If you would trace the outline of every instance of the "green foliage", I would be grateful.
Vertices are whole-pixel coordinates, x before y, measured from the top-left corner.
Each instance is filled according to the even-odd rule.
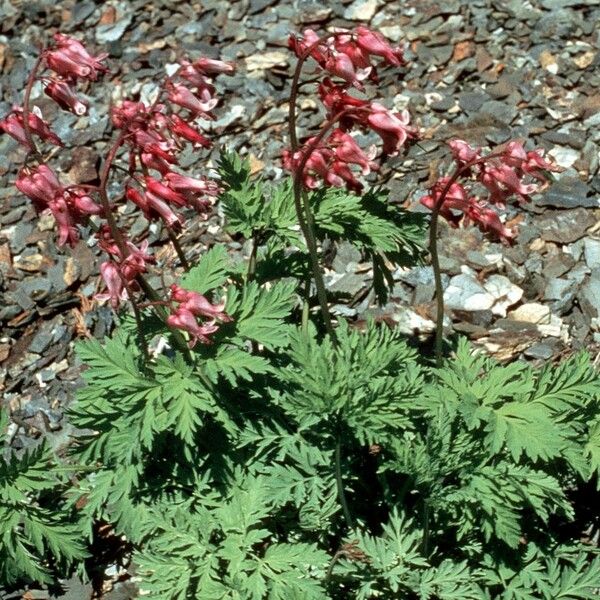
[[[225,186],[225,192],[220,199],[226,219],[226,229],[232,233],[240,234],[249,239],[255,235],[260,244],[270,241],[283,249],[291,245],[296,246],[300,243],[297,230],[297,221],[291,189],[291,182],[288,180],[275,186],[266,184],[259,178],[251,178],[249,162],[235,153],[223,152],[219,162],[219,173]]]
[[[593,598],[600,586],[600,562],[591,546],[579,542],[590,521],[583,498],[597,489],[600,470],[600,377],[586,354],[577,354],[558,364],[537,369],[522,361],[501,366],[461,341],[454,355],[439,368],[433,368],[396,330],[370,321],[361,325],[338,319],[335,340],[320,331],[307,302],[300,326],[298,297],[306,285],[306,257],[289,182],[274,186],[250,177],[250,166],[234,154],[224,154],[219,165],[225,191],[223,207],[229,233],[251,239],[259,260],[254,272],[234,263],[223,246],[215,246],[183,277],[182,286],[224,303],[231,322],[221,323],[210,344],[180,349],[161,320],[144,315],[144,337],[154,351],[144,357],[132,319],[125,319],[109,339],[84,341],[77,346],[85,383],[68,415],[78,433],[67,457],[55,458],[44,444],[0,463],[0,575],[4,581],[51,581],[76,566],[83,570],[84,544],[100,519],[127,540],[142,595],[159,600],[331,600],[393,598],[412,600],[541,600]],[[389,205],[386,194],[378,189],[359,196],[332,189],[311,192],[319,237],[354,244],[374,265],[374,289],[384,298],[393,267],[418,260],[423,245],[421,220]],[[79,471],[74,485],[67,476],[73,459]]]
[[[339,188],[324,188],[309,193],[309,202],[313,208],[318,237],[326,237],[335,242],[345,240],[356,246],[374,266],[374,288],[383,302],[393,284],[392,270],[395,266],[413,264],[424,254],[425,234],[425,221],[423,216],[389,204],[387,191],[382,188],[373,189],[360,196]],[[241,235],[264,247],[262,264],[257,273],[265,280],[285,276],[301,277],[306,270],[307,258],[297,223],[291,180],[287,180],[275,186],[266,184],[259,178],[251,178],[249,162],[234,153],[223,153],[219,163],[219,171],[226,189],[221,199],[226,221],[226,229],[232,233]]]
[[[56,467],[52,453],[43,443],[33,450],[27,451],[19,456],[12,453],[0,461],[0,582],[11,584],[21,580],[51,582],[57,574],[66,573],[73,564],[84,559],[87,555],[80,525],[61,499],[61,491],[65,483],[65,472]],[[0,443],[4,443],[3,434],[8,422],[3,411],[0,415]]]

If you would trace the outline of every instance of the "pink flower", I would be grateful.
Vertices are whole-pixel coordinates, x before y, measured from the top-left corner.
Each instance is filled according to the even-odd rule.
[[[505,204],[507,199],[514,194],[524,201],[528,200],[529,195],[537,191],[537,186],[534,184],[524,184],[519,175],[514,169],[509,166],[504,164],[497,167],[486,164],[482,169],[478,177],[481,183],[487,188],[490,193],[490,198],[491,202],[501,205]]]
[[[319,84],[318,91],[321,100],[330,113],[334,114],[340,112],[345,109],[357,108],[361,108],[365,107],[369,104],[366,100],[362,100],[349,95],[344,87],[335,84],[327,77]]]
[[[466,189],[459,183],[453,182],[448,189],[446,196],[439,210],[440,215],[444,217],[450,224],[457,227],[462,215],[456,215],[452,210],[459,211],[463,213],[468,210],[470,201]],[[444,177],[436,181],[429,194],[420,198],[420,202],[432,211],[439,204],[444,190],[450,181],[450,177]]]
[[[48,207],[54,217],[59,228],[59,236],[58,245],[62,247],[67,241],[72,248],[79,240],[79,235],[72,215],[68,205],[64,197],[58,195],[48,202]]]
[[[329,136],[329,142],[335,149],[334,151],[337,158],[341,161],[359,165],[362,169],[363,175],[367,175],[373,170],[378,170],[378,165],[372,159],[374,153],[367,155],[360,147],[352,136],[346,133],[339,128],[335,128]]]
[[[79,220],[90,215],[98,215],[103,213],[102,207],[91,198],[84,190],[71,188],[65,191],[63,195],[67,201],[70,209]]]
[[[203,72],[199,71],[191,62],[184,60],[179,64],[181,65],[177,73],[177,75],[188,81],[193,86],[200,90],[206,90],[210,97],[214,95],[216,90],[212,84],[212,80]]]
[[[167,84],[168,97],[171,102],[191,111],[196,116],[205,115],[217,105],[218,101],[216,98],[212,98],[206,89],[201,90],[201,96],[199,97],[182,84],[172,83]]]
[[[187,204],[187,200],[185,196],[155,179],[149,176],[145,176],[145,181],[148,191],[162,199],[172,203],[178,206],[184,206]]]
[[[547,161],[543,157],[543,150],[540,149],[532,151],[526,152],[521,142],[512,141],[507,144],[502,156],[502,161],[506,164],[529,175],[534,178],[544,183],[548,179],[544,173],[539,171],[556,172],[561,170],[560,168]]]
[[[130,125],[135,121],[138,123],[144,123],[145,117],[149,114],[147,106],[142,102],[136,102],[125,100],[119,105],[113,106],[111,110],[111,119],[114,126],[120,129]]]
[[[359,192],[362,190],[363,186],[355,177],[347,164],[341,161],[337,160],[331,164],[331,172],[325,180],[332,185],[340,187],[345,183],[340,184],[336,182],[345,182],[347,189]]]
[[[174,213],[167,203],[158,197],[151,193],[143,194],[133,188],[127,188],[126,193],[126,197],[140,208],[147,219],[151,221],[160,218],[170,227],[179,228],[182,224],[182,219]]]
[[[509,243],[513,241],[516,236],[515,230],[507,227],[502,223],[497,212],[480,201],[472,201],[467,209],[465,221],[473,221],[482,231],[491,233],[496,235],[501,241]]]
[[[325,68],[333,75],[342,79],[360,90],[365,89],[361,81],[368,77],[371,72],[371,67],[364,69],[357,68],[352,60],[347,54],[341,53],[330,54],[325,63]]]
[[[373,102],[370,106],[369,114],[366,118],[366,124],[382,138],[383,144],[383,153],[388,156],[394,156],[398,154],[400,149],[409,137],[416,137],[415,129],[409,126],[410,118],[410,114],[405,110],[399,113],[393,113],[379,103]]]
[[[39,210],[46,208],[49,201],[58,195],[62,194],[64,189],[61,185],[53,171],[46,164],[41,164],[32,169],[27,167],[20,169],[15,185],[19,191],[31,199]]]
[[[384,58],[389,64],[396,66],[401,66],[405,63],[402,50],[399,48],[393,48],[385,38],[379,33],[371,30],[364,26],[358,26],[355,30],[356,41],[359,47],[369,54],[380,56]]]
[[[459,139],[449,140],[448,144],[456,161],[460,164],[465,164],[481,158],[480,151],[481,150],[472,148],[469,144],[462,140]]]
[[[112,308],[116,310],[119,306],[121,301],[127,300],[127,293],[123,283],[119,269],[115,263],[111,261],[106,261],[100,265],[100,270],[101,276],[104,281],[107,288],[107,293],[100,294],[96,294],[95,298],[99,300],[105,300],[110,299]]]
[[[228,62],[207,58],[200,58],[193,62],[193,66],[199,71],[206,74],[225,74],[229,75],[235,73],[236,68],[233,62]]]
[[[219,191],[217,184],[205,178],[200,179],[181,175],[170,171],[164,178],[168,183],[169,187],[177,192],[191,192],[213,196],[218,195]]]
[[[104,53],[94,57],[88,53],[84,46],[78,40],[57,32],[54,36],[56,44],[56,49],[46,51],[45,56],[48,67],[64,77],[70,80],[81,78],[93,81],[97,80],[100,73],[108,72],[108,68],[101,63],[108,55]]]
[[[317,43],[320,39],[318,34],[313,29],[305,29],[305,30],[300,38],[295,35],[291,35],[288,40],[288,46],[299,58],[312,46],[314,46],[309,54],[320,64],[323,65],[326,59],[327,46]]]
[[[219,320],[223,322],[231,322],[231,317],[224,313],[225,303],[214,305],[210,303],[208,299],[199,293],[182,288],[175,284],[171,284],[171,298],[196,316],[202,316]]]
[[[169,163],[160,156],[156,156],[156,155],[149,152],[142,152],[140,157],[143,165],[150,169],[153,169],[161,173],[163,176],[169,172],[170,172],[171,166]],[[135,157],[135,154],[132,155]]]
[[[345,36],[338,36],[334,38],[333,43],[337,52],[344,54],[351,60],[355,68],[360,69],[369,69],[375,73],[375,69],[371,64],[368,53],[367,53],[358,45],[356,43],[351,35],[347,35]]]
[[[192,349],[198,341],[205,344],[211,344],[213,342],[207,337],[218,330],[218,326],[211,322],[200,325],[197,321],[196,318],[192,312],[183,306],[179,306],[172,314],[168,316],[166,321],[169,326],[184,330],[190,334],[191,338],[188,344]]]
[[[212,144],[210,140],[203,135],[196,129],[187,123],[177,115],[172,115],[171,118],[170,131],[175,135],[183,138],[196,146],[207,148],[210,148]]]
[[[0,120],[0,129],[15,139],[20,144],[31,150],[31,146],[27,140],[23,124],[22,118],[13,113],[9,113],[4,119]]]
[[[437,206],[439,206],[439,214],[445,218],[454,228],[460,224],[467,225],[472,222],[485,232],[493,234],[505,243],[513,240],[516,234],[514,230],[506,227],[501,221],[498,213],[474,196],[470,196],[468,192],[462,184],[453,181],[448,188],[450,177],[443,177],[436,182],[428,195],[421,197],[420,202],[432,210]],[[446,186],[448,191],[440,207],[439,203]]]
[[[25,135],[23,115],[23,111],[21,107],[14,107],[13,112],[0,122],[0,128],[20,143],[30,149],[31,149]],[[43,119],[33,112],[28,112],[28,122],[31,133],[36,135],[43,140],[59,146],[64,146],[59,137],[52,131],[49,126]]]
[[[56,102],[64,109],[70,111],[79,116],[86,115],[88,108],[87,104],[77,98],[69,85],[65,81],[57,80],[52,80],[44,87],[44,92]]]
[[[62,146],[64,145],[60,138],[53,132],[51,130],[47,122],[33,112],[28,112],[28,121],[31,131],[42,139],[58,146]],[[20,116],[21,120],[23,119],[22,113]]]

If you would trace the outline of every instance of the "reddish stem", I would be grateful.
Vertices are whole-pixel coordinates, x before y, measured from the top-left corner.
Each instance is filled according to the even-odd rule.
[[[455,170],[446,183],[437,201],[432,210],[429,234],[429,247],[435,284],[436,308],[437,307],[435,337],[435,359],[437,367],[441,367],[443,352],[443,322],[445,307],[444,308],[443,290],[437,242],[438,234],[439,214],[449,191],[451,187],[460,177],[465,172],[467,172],[474,166],[485,163],[491,159],[501,156],[501,153],[495,153],[471,161],[462,165],[458,164]]]
[[[30,107],[30,98],[33,86],[36,80],[38,70],[44,58],[44,54],[42,49],[29,75],[25,90],[23,104],[23,113],[22,111],[24,133],[28,144],[30,147],[29,154],[33,154],[37,157],[42,157],[34,141],[29,123]]]

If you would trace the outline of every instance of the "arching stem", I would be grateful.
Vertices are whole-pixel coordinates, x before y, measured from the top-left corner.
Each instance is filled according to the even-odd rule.
[[[308,195],[303,188],[303,175],[307,162],[324,137],[339,120],[346,111],[341,111],[328,120],[319,133],[302,152],[302,157],[295,170],[293,184],[293,191],[295,207],[300,225],[306,240],[312,270],[319,303],[325,327],[333,342],[336,343],[336,336],[329,311],[326,289],[323,276],[319,262],[317,244],[316,229]]]
[[[23,108],[23,113],[22,111],[24,133],[27,142],[30,147],[29,154],[33,154],[38,158],[42,157],[34,141],[29,123],[30,107],[30,98],[33,86],[36,80],[37,73],[44,58],[43,52],[41,52],[36,61],[29,75],[24,93]]]
[[[435,342],[434,348],[435,354],[435,362],[437,367],[441,367],[443,355],[443,329],[444,313],[445,309],[444,304],[442,278],[439,260],[438,245],[439,214],[449,191],[451,187],[460,177],[464,173],[468,173],[472,167],[486,162],[491,159],[501,156],[500,152],[481,157],[461,165],[459,164],[446,183],[437,201],[432,210],[429,235],[429,248],[434,278],[437,310],[436,319]]]

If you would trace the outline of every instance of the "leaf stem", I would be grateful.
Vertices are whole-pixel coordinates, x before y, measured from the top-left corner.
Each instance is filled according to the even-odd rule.
[[[346,523],[349,529],[354,529],[354,525],[345,494],[344,486],[342,477],[341,466],[341,436],[339,433],[336,440],[335,453],[335,473],[338,496],[342,509]]]
[[[248,282],[253,281],[255,277],[256,270],[257,264],[257,255],[259,243],[259,237],[257,232],[253,230],[252,239],[252,246],[248,266],[247,274],[246,278]]]

